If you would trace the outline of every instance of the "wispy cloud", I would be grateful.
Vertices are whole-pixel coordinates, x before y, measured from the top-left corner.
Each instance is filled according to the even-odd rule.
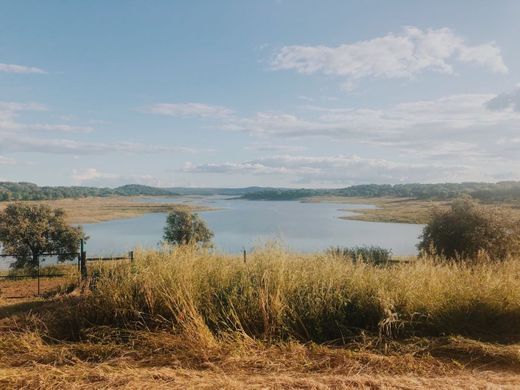
[[[248,146],[248,150],[283,153],[294,153],[302,150],[292,146],[296,139],[302,140],[306,137],[330,138],[353,145],[362,145],[402,156],[413,157],[417,161],[435,161],[447,158],[453,162],[471,158],[476,165],[481,158],[496,158],[502,155],[515,161],[514,153],[520,153],[517,143],[498,143],[498,139],[516,139],[520,125],[520,111],[515,110],[518,96],[516,89],[513,93],[501,94],[467,94],[449,95],[435,99],[410,101],[383,107],[338,107],[310,105],[300,107],[297,113],[271,112],[260,112],[248,117],[236,114],[220,118],[214,118],[215,127],[225,130],[245,133],[265,140]],[[289,146],[286,139],[291,139]]]
[[[48,111],[48,107],[45,105],[37,103],[0,102],[0,132],[3,130],[25,130],[48,131],[53,131],[71,133],[87,133],[95,130],[92,126],[82,126],[66,124],[34,123],[23,123],[18,120],[20,113],[27,111]]]
[[[16,163],[16,161],[14,159],[3,156],[0,155],[0,165],[15,165]]]
[[[71,178],[74,184],[79,185],[106,186],[112,187],[130,183],[148,185],[162,187],[173,186],[173,182],[167,180],[163,180],[148,174],[142,175],[123,175],[114,173],[110,173],[101,171],[96,168],[88,168],[84,169],[74,169],[72,172]]]
[[[85,182],[94,180],[99,179],[113,179],[117,177],[117,175],[109,173],[100,172],[95,168],[88,168],[86,169],[74,169],[71,176],[72,180],[77,184],[82,184]]]
[[[351,89],[357,80],[365,78],[412,78],[421,72],[428,71],[449,74],[455,73],[453,63],[468,63],[484,67],[495,73],[507,73],[508,69],[503,60],[500,49],[493,41],[476,45],[468,45],[465,39],[448,28],[422,30],[416,27],[405,27],[401,33],[397,34],[390,33],[384,36],[368,40],[345,44],[334,47],[321,45],[315,46],[296,45],[286,46],[279,50],[272,61],[271,67],[276,70],[293,70],[302,74],[311,74],[320,73],[344,78],[344,88]]]
[[[117,142],[113,143],[91,142],[83,142],[67,139],[56,139],[29,137],[16,134],[0,134],[0,151],[7,152],[31,152],[57,154],[88,155],[99,155],[117,152],[122,153],[196,153],[200,151],[194,148],[171,146],[154,145],[131,142]]]
[[[46,71],[42,69],[37,67],[25,66],[21,65],[13,64],[0,63],[0,72],[10,73],[27,74],[43,74],[47,73]]]
[[[261,152],[267,152],[286,153],[301,152],[307,150],[307,147],[303,146],[293,145],[280,144],[270,143],[256,143],[248,145],[244,149]]]
[[[232,110],[222,106],[218,106],[201,103],[159,103],[143,108],[142,112],[172,116],[185,117],[199,117],[206,118],[213,117],[222,118],[227,117],[233,114]]]
[[[230,162],[203,164],[196,165],[188,163],[183,167],[183,171],[189,173],[216,174],[227,175],[231,174],[246,175],[255,175],[284,176],[294,184],[323,184],[346,185],[360,183],[380,183],[421,182],[449,180],[458,181],[465,178],[471,178],[482,177],[482,172],[468,166],[462,165],[436,164],[435,165],[393,161],[383,159],[363,158],[356,155],[348,156],[341,155],[335,156],[294,156],[283,155],[239,162]]]

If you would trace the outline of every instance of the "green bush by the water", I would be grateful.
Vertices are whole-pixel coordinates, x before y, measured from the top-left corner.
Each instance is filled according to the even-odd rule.
[[[328,253],[334,256],[350,260],[355,262],[359,261],[379,265],[383,265],[387,263],[392,260],[392,254],[391,250],[387,249],[377,246],[358,246],[353,248],[341,247],[334,247],[329,249]]]

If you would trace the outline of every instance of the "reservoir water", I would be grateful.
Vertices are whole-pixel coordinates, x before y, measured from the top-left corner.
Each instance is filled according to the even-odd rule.
[[[217,249],[234,253],[247,250],[273,239],[282,241],[289,249],[307,252],[321,251],[331,246],[377,245],[391,249],[394,255],[414,255],[422,225],[410,224],[364,222],[340,219],[339,217],[351,214],[357,209],[374,206],[333,203],[304,203],[297,201],[253,201],[212,196],[208,197],[148,198],[138,201],[183,203],[208,206],[217,210],[198,212],[215,234],[214,240]],[[165,213],[153,213],[133,218],[83,225],[89,238],[87,248],[89,255],[116,255],[136,247],[153,248],[158,246],[161,240],[166,218]]]

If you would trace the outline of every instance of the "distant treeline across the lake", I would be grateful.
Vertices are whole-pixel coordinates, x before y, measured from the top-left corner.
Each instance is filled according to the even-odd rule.
[[[10,182],[0,182],[0,201],[19,200],[50,200],[68,198],[95,197],[114,196],[114,195],[125,196],[140,195],[163,196],[176,195],[172,190],[140,185],[126,185],[115,188],[104,188],[76,186],[39,186],[32,183],[22,182],[18,183]]]
[[[134,196],[138,195],[153,196],[194,195],[216,195],[237,196],[251,200],[296,200],[316,196],[371,197],[392,197],[440,200],[452,199],[467,194],[479,200],[486,202],[509,201],[520,201],[520,181],[506,181],[495,183],[479,183],[475,182],[457,183],[422,184],[413,183],[409,184],[367,184],[335,189],[300,189],[249,187],[245,188],[160,188],[135,184],[131,184],[113,188],[107,188],[76,186],[39,186],[33,183],[21,182],[0,182],[0,201],[19,200],[48,200],[68,198],[119,196]]]
[[[507,201],[515,201],[520,200],[520,181],[505,181],[496,183],[478,183],[474,182],[458,183],[420,184],[415,183],[390,185],[386,184],[373,184],[359,185],[338,189],[270,189],[244,194],[242,198],[253,200],[294,200],[316,196],[368,197],[390,197],[411,198],[429,200],[441,200],[452,199],[466,194],[484,202]]]

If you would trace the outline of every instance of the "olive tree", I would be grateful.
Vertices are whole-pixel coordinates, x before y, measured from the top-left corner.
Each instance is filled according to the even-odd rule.
[[[167,216],[166,225],[164,229],[164,239],[167,243],[176,245],[195,244],[203,246],[210,246],[212,238],[214,234],[208,227],[205,222],[197,214],[184,211],[173,211]]]
[[[520,253],[520,222],[511,217],[510,213],[497,207],[483,207],[469,197],[454,200],[448,209],[434,209],[429,222],[424,228],[418,248],[425,254],[439,254],[451,259],[468,259],[475,258],[480,251],[484,251],[491,257],[497,259],[503,259],[510,255],[516,255]]]
[[[17,268],[38,266],[38,257],[45,253],[52,253],[57,255],[59,261],[72,260],[78,251],[80,240],[85,238],[82,228],[72,226],[66,223],[64,210],[58,209],[53,209],[47,205],[39,204],[18,203],[9,204],[0,214],[0,242],[3,248],[3,252],[16,258],[16,262],[12,265]]]

